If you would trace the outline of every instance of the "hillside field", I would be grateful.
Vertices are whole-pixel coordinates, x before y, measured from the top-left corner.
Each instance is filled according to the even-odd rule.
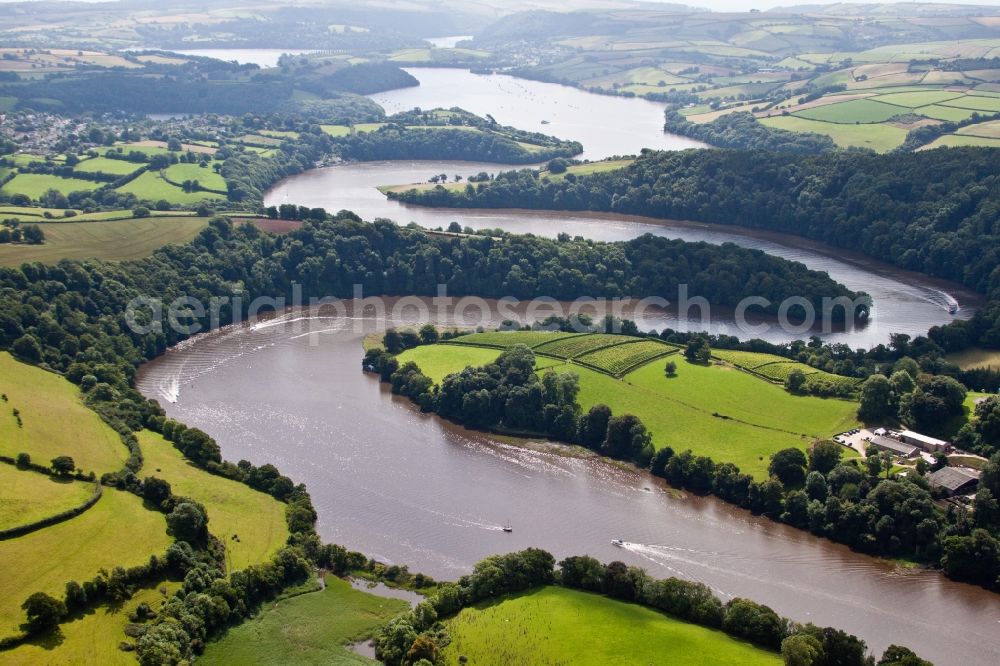
[[[146,509],[141,499],[129,493],[106,487],[101,499],[87,511],[71,519],[16,538],[0,542],[0,559],[4,564],[0,585],[0,636],[13,635],[24,618],[20,605],[29,596],[38,590],[61,598],[67,581],[74,580],[80,582],[93,578],[101,568],[130,567],[145,563],[151,555],[162,555],[173,540],[166,534],[166,521],[163,514]]]
[[[8,464],[0,464],[0,529],[6,529],[31,523],[60,513],[81,505],[91,497],[94,491],[93,484],[71,480],[59,480],[31,470],[20,470]]]
[[[0,454],[14,457],[21,452],[27,452],[35,463],[45,464],[58,455],[72,455],[78,468],[99,474],[120,470],[129,453],[118,435],[81,401],[77,387],[60,376],[17,361],[7,352],[0,352],[0,393],[6,395],[7,401],[0,403]],[[13,414],[14,409],[19,410],[22,424],[19,428]]]
[[[513,597],[492,605],[464,609],[456,617],[445,622],[453,642],[443,651],[444,663],[450,666],[466,663],[481,666],[516,664],[574,664],[582,666],[669,664],[673,666],[691,666],[709,664],[740,664],[746,666],[781,665],[781,656],[732,638],[721,632],[678,620],[654,610],[589,593],[557,587],[546,587],[533,592]]]
[[[708,456],[719,462],[731,462],[756,478],[766,478],[769,456],[782,448],[795,447],[805,449],[814,439],[825,438],[855,426],[857,404],[851,401],[792,395],[779,385],[724,364],[714,363],[706,366],[688,363],[680,353],[652,360],[619,379],[571,361],[565,362],[539,356],[536,367],[575,372],[580,378],[579,402],[584,411],[596,404],[607,404],[615,414],[631,413],[639,417],[650,431],[656,448],[671,446],[676,452],[690,447],[695,454]],[[414,348],[399,355],[400,364],[413,360],[435,382],[470,365],[481,365],[501,354],[500,350],[453,344],[439,344]],[[529,338],[539,351],[558,345],[565,349],[571,338],[548,343]],[[678,365],[676,376],[667,378],[663,368],[668,358]],[[520,334],[499,334],[509,337],[512,345]],[[623,349],[642,342],[620,345]]]
[[[120,220],[85,222],[56,222],[40,224],[45,236],[45,242],[40,245],[6,244],[0,245],[0,266],[17,266],[26,262],[39,261],[45,263],[55,263],[64,258],[78,260],[93,258],[118,261],[145,257],[150,255],[155,249],[171,243],[180,244],[190,241],[206,226],[208,218],[187,216],[167,217],[151,217]]]
[[[234,571],[265,562],[285,544],[288,534],[285,518],[285,505],[277,500],[242,483],[211,474],[195,466],[184,458],[182,453],[160,435],[149,431],[142,431],[138,435],[144,459],[142,474],[161,478],[169,482],[175,495],[191,498],[205,505],[209,518],[209,531],[227,547],[227,569]]]
[[[197,663],[206,665],[253,664],[258,666],[291,664],[314,665],[326,664],[337,665],[371,664],[375,662],[347,650],[344,646],[371,637],[380,625],[408,608],[406,601],[379,597],[352,588],[349,582],[327,574],[325,589],[293,597],[268,606],[257,616],[230,630],[219,640],[209,644]]]

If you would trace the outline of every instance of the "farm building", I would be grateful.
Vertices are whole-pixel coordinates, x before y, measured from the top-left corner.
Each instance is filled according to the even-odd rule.
[[[918,447],[923,450],[929,452],[934,452],[946,450],[950,445],[948,442],[912,431],[908,430],[903,430],[897,434],[900,441]]]
[[[970,468],[958,467],[945,467],[932,473],[927,477],[931,486],[944,489],[950,496],[968,494],[974,491],[978,485],[979,479],[979,472]]]
[[[870,444],[879,450],[886,451],[892,454],[907,458],[911,458],[916,457],[919,453],[919,448],[888,437],[880,436],[877,435],[870,440]]]

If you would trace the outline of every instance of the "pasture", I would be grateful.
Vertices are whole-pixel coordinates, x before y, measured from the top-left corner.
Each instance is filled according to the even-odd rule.
[[[761,118],[760,122],[766,126],[798,132],[814,132],[828,136],[840,147],[855,147],[869,148],[878,152],[886,152],[900,146],[906,138],[907,130],[885,124],[847,124],[826,122],[791,116],[779,116],[777,117]]]
[[[188,242],[207,225],[208,218],[188,216],[155,217],[105,221],[81,222],[56,222],[40,225],[45,234],[46,240],[42,245],[0,244],[0,266],[18,266],[25,262],[39,261],[45,263],[55,263],[64,258],[79,260],[94,258],[117,261],[146,257],[158,248],[171,243],[179,244]]]
[[[352,588],[349,582],[327,574],[325,589],[300,595],[271,604],[255,617],[229,630],[222,638],[209,644],[197,663],[206,665],[243,664],[269,665],[298,664],[325,664],[344,665],[373,663],[368,659],[348,650],[345,646],[371,637],[380,626],[409,607],[405,601],[375,596]]]
[[[155,476],[169,482],[175,495],[191,498],[205,505],[209,518],[209,531],[225,545],[228,571],[234,571],[265,562],[284,545],[288,537],[284,504],[239,482],[208,473],[186,460],[181,452],[157,433],[142,431],[138,435],[144,459],[142,476]]]
[[[871,99],[865,98],[814,107],[798,111],[794,115],[803,118],[832,123],[880,123],[909,110]]]
[[[97,173],[101,173],[117,175],[127,175],[145,167],[145,163],[140,163],[102,157],[97,157],[88,159],[82,161],[73,168],[76,172]]]
[[[62,455],[72,456],[78,468],[98,474],[120,470],[129,453],[116,433],[82,403],[77,387],[59,375],[16,361],[8,352],[0,352],[0,393],[7,397],[0,403],[0,454],[14,457],[21,452],[27,452],[35,463],[46,464],[54,457]],[[18,426],[13,409],[19,410],[22,425]]]
[[[631,413],[639,417],[650,431],[656,448],[670,446],[676,450],[691,448],[695,454],[708,456],[719,462],[732,462],[756,478],[765,478],[769,456],[778,450],[789,447],[804,448],[815,439],[825,438],[855,426],[857,404],[851,401],[792,395],[779,385],[729,366],[717,364],[704,366],[688,363],[679,353],[649,361],[618,379],[572,361],[561,363],[554,359],[538,356],[536,366],[539,372],[546,368],[577,373],[580,379],[579,403],[584,411],[597,404],[606,404],[617,414]],[[445,344],[416,347],[399,355],[399,362],[413,361],[435,382],[468,366],[488,363],[501,353],[499,349]],[[637,345],[658,345],[669,350],[668,346],[655,341],[627,342],[635,338],[613,336],[626,343],[604,348],[591,354],[620,354]],[[553,345],[565,345],[598,336],[575,336],[535,346],[538,353]],[[678,365],[676,376],[667,378],[663,369],[668,359]]]
[[[226,180],[210,166],[202,167],[198,164],[188,163],[179,163],[171,165],[165,170],[165,174],[170,181],[180,183],[188,180],[197,181],[201,187],[223,192],[227,190]]]
[[[80,582],[91,579],[103,568],[110,569],[116,566],[130,567],[145,563],[152,554],[162,555],[172,540],[166,533],[166,521],[163,514],[146,509],[139,498],[127,492],[105,487],[102,498],[87,511],[76,517],[17,538],[0,542],[0,560],[5,564],[0,580],[0,636],[14,634],[24,617],[19,605],[33,593],[39,591],[61,597],[66,582],[73,580]]]
[[[131,193],[141,200],[153,202],[164,200],[174,205],[195,205],[207,200],[218,199],[226,199],[225,195],[202,191],[192,192],[186,192],[180,187],[175,186],[168,182],[157,172],[148,171],[116,190],[122,193]]]
[[[48,174],[20,173],[0,188],[0,194],[8,195],[23,194],[36,201],[48,190],[53,189],[65,194],[77,191],[92,191],[100,187],[102,183],[76,178],[65,178]]]
[[[59,480],[31,470],[21,470],[11,465],[0,463],[0,530],[29,524],[47,517],[55,515],[81,505],[92,496],[94,489],[93,484],[70,480]]]
[[[585,592],[556,587],[545,587],[532,592],[511,597],[490,605],[463,609],[457,616],[445,623],[453,640],[443,651],[443,662],[449,666],[466,663],[482,666],[535,663],[603,666],[609,664],[692,666],[706,664],[781,665],[781,656],[732,638],[721,632],[682,621],[648,608]]]
[[[180,586],[176,583],[166,582],[150,587],[137,590],[129,600],[119,605],[110,606],[104,605],[82,614],[74,616],[60,626],[58,631],[53,635],[30,641],[4,653],[3,660],[6,666],[32,666],[43,663],[52,663],[52,650],[57,650],[59,663],[92,666],[135,666],[136,660],[133,653],[117,649],[120,643],[128,639],[123,631],[130,622],[129,615],[142,603],[146,603],[156,612],[167,598]]]

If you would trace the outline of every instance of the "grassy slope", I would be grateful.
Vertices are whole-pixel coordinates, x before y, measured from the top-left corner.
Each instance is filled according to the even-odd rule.
[[[4,564],[0,587],[0,637],[12,634],[23,620],[20,604],[32,593],[40,591],[62,597],[66,581],[74,580],[80,582],[92,578],[101,568],[128,567],[144,563],[153,554],[162,555],[171,541],[166,532],[166,522],[163,514],[145,509],[139,497],[111,488],[105,488],[103,496],[91,509],[72,519],[14,539],[0,542],[0,561]]]
[[[872,149],[878,152],[885,152],[901,145],[905,139],[907,131],[890,125],[874,124],[842,124],[825,122],[792,116],[778,116],[759,119],[762,124],[772,127],[800,132],[815,132],[829,136],[840,147],[858,146]]]
[[[666,378],[663,370],[666,360],[659,359],[632,372],[619,380],[574,364],[555,365],[557,370],[571,370],[580,376],[580,403],[585,411],[598,402],[606,404],[617,414],[631,413],[639,416],[652,433],[657,449],[668,445],[677,450],[691,448],[694,453],[711,457],[718,462],[734,462],[745,472],[764,479],[769,455],[785,447],[805,448],[814,438],[826,437],[848,429],[857,423],[855,418],[856,404],[850,401],[791,395],[781,387],[732,368],[718,365],[704,366],[690,364],[678,354],[668,358],[679,365],[676,378]],[[415,348],[400,355],[400,363],[412,360],[434,381],[470,365],[480,365],[498,356],[500,350],[443,345]],[[712,416],[714,411],[732,418],[724,419]]]
[[[30,666],[55,663],[94,666],[133,666],[137,663],[134,654],[118,650],[118,644],[127,639],[124,630],[129,621],[129,615],[143,602],[147,603],[154,611],[158,610],[166,598],[160,591],[161,586],[170,594],[180,585],[176,583],[166,583],[137,591],[131,599],[118,606],[103,606],[73,618],[61,625],[57,633],[29,642],[3,654],[3,663],[7,666]]]
[[[93,258],[112,260],[123,260],[140,258],[150,255],[155,249],[168,244],[189,242],[207,223],[208,218],[188,217],[152,217],[144,218],[98,222],[65,222],[46,224],[42,227],[46,237],[45,243],[38,245],[0,245],[0,266],[18,266],[24,262],[39,261],[46,263],[55,263],[63,258],[79,260]]]
[[[49,189],[55,189],[65,194],[76,191],[89,191],[97,189],[102,184],[97,182],[75,178],[67,178],[46,174],[23,173],[16,176],[0,189],[0,193],[7,195],[23,194],[36,201],[41,196]]]
[[[326,589],[291,598],[269,607],[258,616],[231,630],[220,640],[209,645],[198,663],[206,665],[219,664],[240,664],[246,666],[254,664],[368,664],[373,662],[349,651],[342,646],[371,636],[378,626],[408,608],[407,602],[375,596],[352,588],[347,582],[328,575]]]
[[[92,484],[68,480],[58,481],[43,474],[26,470],[20,470],[8,464],[0,464],[0,529],[5,529],[34,522],[43,518],[57,514],[83,504],[94,493]]]
[[[176,448],[156,433],[145,431],[138,434],[144,458],[142,476],[155,476],[169,481],[175,495],[190,497],[205,505],[209,516],[209,530],[225,544],[227,549],[227,565],[231,571],[243,569],[250,565],[266,561],[285,544],[288,534],[284,513],[284,505],[266,494],[256,491],[241,483],[210,474],[190,464]],[[232,535],[238,535],[239,540],[234,540]]]
[[[0,453],[13,457],[20,452],[28,452],[36,463],[45,464],[57,455],[70,455],[81,469],[99,474],[120,469],[127,456],[127,450],[116,433],[82,403],[76,387],[58,375],[18,362],[6,351],[0,354],[0,393],[6,394],[9,402],[0,402]],[[11,412],[15,408],[20,411],[23,426],[19,428]]]
[[[125,175],[130,174],[144,167],[145,163],[139,163],[102,157],[97,157],[82,161],[75,167],[75,171],[86,172],[99,172],[108,174]]]
[[[712,664],[738,664],[749,666],[781,663],[780,656],[736,640],[720,632],[684,622],[646,608],[575,590],[549,587],[481,609],[466,609],[447,623],[453,642],[444,651],[444,664],[458,664],[460,655],[467,657],[469,663],[479,666],[526,663],[569,664],[602,666],[606,664],[669,664],[673,666]]]
[[[173,181],[182,183],[186,180],[197,180],[201,186],[215,190],[226,191],[227,186],[224,178],[213,170],[210,166],[202,167],[198,164],[186,163],[179,163],[169,166],[166,170],[166,175]]]
[[[162,178],[158,172],[147,171],[125,185],[115,190],[122,193],[132,193],[141,200],[154,201],[164,200],[176,205],[193,205],[209,199],[225,199],[224,195],[201,191],[197,192],[186,192],[179,187],[172,185]]]

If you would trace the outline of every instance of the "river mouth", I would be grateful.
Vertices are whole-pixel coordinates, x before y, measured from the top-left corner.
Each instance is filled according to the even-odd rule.
[[[455,579],[485,556],[531,547],[546,548],[558,558],[580,554],[642,566],[658,577],[675,576],[708,584],[724,600],[737,596],[755,599],[796,620],[835,626],[860,636],[878,653],[890,643],[906,644],[937,663],[988,664],[1000,648],[1000,599],[985,590],[947,580],[939,572],[904,569],[708,498],[675,491],[647,473],[599,458],[567,455],[556,445],[521,446],[507,439],[465,429],[418,410],[361,369],[363,335],[398,322],[361,309],[339,321],[293,311],[262,321],[235,325],[192,338],[141,367],[136,384],[142,394],[163,402],[168,415],[215,436],[226,459],[275,464],[294,480],[307,484],[319,516],[318,530],[323,539],[443,579]],[[623,539],[625,547],[612,546],[611,539]]]

